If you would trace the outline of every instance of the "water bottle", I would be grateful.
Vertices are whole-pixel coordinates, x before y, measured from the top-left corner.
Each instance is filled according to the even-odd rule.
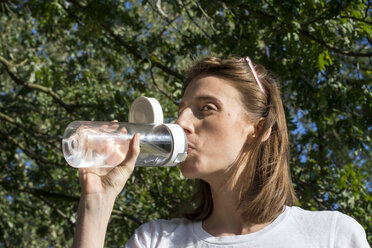
[[[182,127],[176,124],[163,124],[163,117],[160,105],[155,98],[140,97],[134,101],[130,110],[129,122],[110,122],[88,121],[74,121],[67,126],[64,133],[62,143],[62,148],[64,156],[69,165],[76,168],[103,167],[112,167],[121,163],[125,158],[129,148],[129,144],[135,133],[140,133],[140,153],[136,162],[136,166],[174,166],[183,161],[187,155],[187,139]]]

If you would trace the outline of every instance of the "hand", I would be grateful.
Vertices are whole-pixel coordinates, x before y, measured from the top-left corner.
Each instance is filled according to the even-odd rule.
[[[91,168],[91,164],[94,163],[94,167],[109,167],[116,166],[122,162],[125,158],[129,148],[130,139],[130,135],[127,134],[127,129],[124,127],[118,128],[120,127],[116,120],[110,123],[112,124],[105,124],[99,127],[88,125],[83,125],[79,127],[74,135],[73,140],[78,140],[78,149],[82,151],[81,155],[82,159],[80,163],[77,167],[86,167],[87,163]]]
[[[82,195],[79,203],[78,218],[74,240],[73,247],[103,247],[107,226],[116,197],[121,191],[125,185],[134,168],[136,160],[140,151],[139,143],[139,134],[135,134],[129,144],[129,148],[124,161],[115,167],[111,168],[93,169],[89,168],[79,169],[79,176],[82,189]]]
[[[139,134],[135,134],[129,145],[129,149],[125,158],[124,161],[115,167],[109,168],[85,168],[79,169],[79,175],[80,181],[82,188],[82,194],[86,196],[91,195],[98,195],[115,199],[117,195],[121,192],[127,180],[133,171],[135,164],[137,158],[140,150],[139,145]]]

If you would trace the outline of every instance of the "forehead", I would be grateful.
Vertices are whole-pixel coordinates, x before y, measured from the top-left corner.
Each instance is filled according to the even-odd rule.
[[[223,102],[240,102],[241,96],[238,90],[234,87],[232,85],[229,81],[213,76],[203,76],[197,78],[190,82],[185,91],[182,100],[182,102],[192,101],[199,98],[215,98]]]

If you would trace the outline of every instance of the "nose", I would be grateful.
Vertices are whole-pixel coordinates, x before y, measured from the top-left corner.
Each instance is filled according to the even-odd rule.
[[[189,108],[185,108],[184,110],[179,113],[179,116],[176,122],[176,124],[180,125],[184,130],[186,134],[189,134],[194,133],[194,126],[192,121],[193,119],[193,113],[191,109]]]

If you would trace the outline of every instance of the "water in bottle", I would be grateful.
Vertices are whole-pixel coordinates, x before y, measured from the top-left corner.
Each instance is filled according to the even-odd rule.
[[[135,133],[140,133],[140,153],[136,162],[136,166],[174,166],[181,162],[186,158],[187,152],[187,141],[186,136],[182,128],[176,124],[140,124],[117,122],[102,122],[74,121],[68,125],[64,133],[62,144],[63,152],[65,159],[71,166],[76,168],[99,167],[112,167],[121,163],[125,158],[129,148],[129,144]]]

